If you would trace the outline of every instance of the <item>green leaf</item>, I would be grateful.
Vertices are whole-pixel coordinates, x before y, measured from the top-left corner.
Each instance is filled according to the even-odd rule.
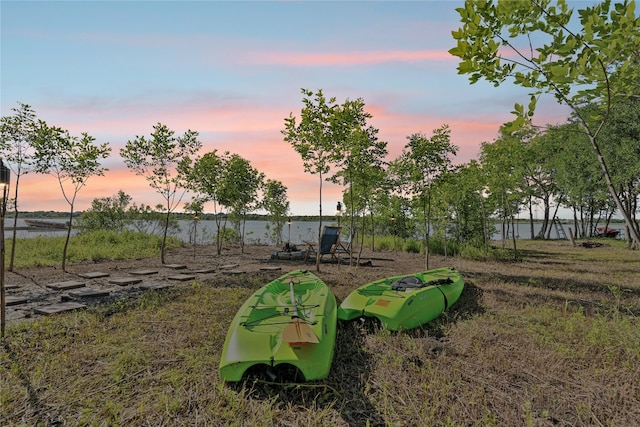
[[[518,103],[514,104],[514,111],[512,111],[512,114],[521,115],[525,114],[524,113],[524,109],[523,105],[522,105]]]
[[[567,73],[567,68],[569,68],[565,65],[562,64],[558,65],[554,65],[550,67],[550,71],[553,77],[564,77]]]

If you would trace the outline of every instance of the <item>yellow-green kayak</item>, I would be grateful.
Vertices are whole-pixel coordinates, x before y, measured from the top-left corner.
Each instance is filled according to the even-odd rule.
[[[292,367],[302,374],[305,380],[313,380],[325,378],[329,373],[334,353],[337,317],[337,306],[334,294],[324,282],[313,274],[305,270],[296,270],[282,276],[259,289],[241,306],[231,323],[225,341],[219,366],[221,378],[227,381],[240,381],[248,370],[259,373],[264,372],[269,378],[276,379],[279,372],[290,372]]]
[[[433,320],[458,300],[464,288],[464,281],[461,275],[457,270],[450,268],[441,268],[402,276],[398,276],[381,279],[361,286],[347,296],[338,309],[338,318],[342,320],[351,320],[362,317],[377,317],[388,330],[406,330],[414,328]]]

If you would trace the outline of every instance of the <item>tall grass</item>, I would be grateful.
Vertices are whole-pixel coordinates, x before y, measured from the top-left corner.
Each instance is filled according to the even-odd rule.
[[[546,241],[540,240],[518,239],[515,254],[510,241],[504,248],[493,244],[482,246],[469,243],[460,243],[451,239],[444,239],[440,236],[431,236],[429,242],[430,254],[451,257],[459,257],[470,260],[485,261],[522,261],[522,251],[531,246]],[[375,249],[377,250],[424,254],[425,243],[423,239],[407,238],[403,239],[387,235],[382,235],[375,238]],[[617,239],[590,239],[590,243],[608,245],[619,249],[624,249],[628,247],[627,242]],[[365,237],[365,247],[371,247],[373,240],[369,237]],[[598,253],[597,257],[600,261],[603,255]],[[612,254],[608,256],[616,256]]]
[[[67,263],[74,263],[88,261],[96,262],[105,260],[126,259],[139,259],[157,256],[160,252],[162,237],[133,231],[120,232],[105,230],[99,230],[85,233],[75,236],[70,239],[67,255]],[[17,239],[14,261],[14,267],[19,268],[53,266],[61,264],[65,237],[38,237],[25,239]],[[167,248],[182,246],[182,241],[174,237],[167,237]],[[10,250],[5,253],[7,266],[9,262]],[[11,248],[11,239],[6,242],[6,248]]]
[[[412,238],[400,238],[388,235],[376,236],[375,243],[376,250],[391,250],[412,253],[424,253],[424,249],[425,245],[423,240]],[[432,236],[429,242],[430,253],[445,256],[454,256],[460,254],[463,247],[464,246],[453,240],[445,240],[439,236]],[[365,245],[370,247],[372,238],[365,238]]]

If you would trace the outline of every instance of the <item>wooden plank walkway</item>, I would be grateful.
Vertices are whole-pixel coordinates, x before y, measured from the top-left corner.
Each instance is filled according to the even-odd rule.
[[[27,297],[13,296],[6,296],[5,299],[5,305],[8,306],[12,306],[16,305],[25,304],[29,301]]]
[[[111,294],[108,290],[102,290],[87,288],[82,289],[73,290],[68,293],[69,296],[76,298],[98,298],[108,296]]]
[[[68,301],[70,302],[62,302],[40,307],[34,309],[34,312],[38,314],[49,315],[68,311],[82,309],[86,308],[86,305],[84,304]]]
[[[197,280],[198,275],[205,274],[220,273],[230,275],[239,275],[248,273],[240,268],[240,264],[201,267],[193,271],[183,264],[165,264],[161,266],[168,270],[153,268],[141,268],[134,270],[122,270],[118,272],[120,277],[111,277],[112,272],[96,271],[77,273],[74,280],[66,280],[61,277],[62,281],[42,285],[54,291],[44,295],[12,295],[6,296],[6,306],[14,306],[22,304],[28,305],[30,313],[41,315],[49,315],[83,309],[99,302],[101,298],[108,298],[121,292],[110,285],[125,286],[138,285],[131,290],[158,290],[176,287],[175,282],[185,282]],[[259,271],[279,271],[283,267],[266,265],[262,267]],[[5,289],[24,289],[24,285],[8,285]],[[161,277],[146,277],[160,274]],[[13,308],[17,313],[21,310]],[[45,300],[39,300],[44,296]]]
[[[143,279],[139,278],[114,278],[116,279],[110,279],[108,283],[115,284],[120,286],[124,286],[141,283]]]
[[[98,278],[107,277],[111,274],[104,272],[90,272],[86,273],[82,273],[78,276],[88,279],[93,279]]]
[[[130,274],[135,275],[150,275],[157,274],[159,270],[143,269],[141,270],[139,270],[131,271]]]
[[[51,289],[56,290],[68,290],[73,289],[80,288],[85,286],[85,282],[75,281],[76,280],[71,280],[69,281],[59,282],[47,284],[46,286]]]
[[[185,281],[193,280],[197,277],[196,276],[195,274],[181,274],[177,275],[169,276],[167,278],[168,280]]]

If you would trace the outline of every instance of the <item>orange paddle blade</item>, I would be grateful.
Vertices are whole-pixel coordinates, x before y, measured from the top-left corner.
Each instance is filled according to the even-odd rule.
[[[291,345],[305,345],[311,343],[312,345],[320,342],[311,327],[299,318],[295,317],[291,319],[291,321],[285,328],[282,334],[283,340]]]

